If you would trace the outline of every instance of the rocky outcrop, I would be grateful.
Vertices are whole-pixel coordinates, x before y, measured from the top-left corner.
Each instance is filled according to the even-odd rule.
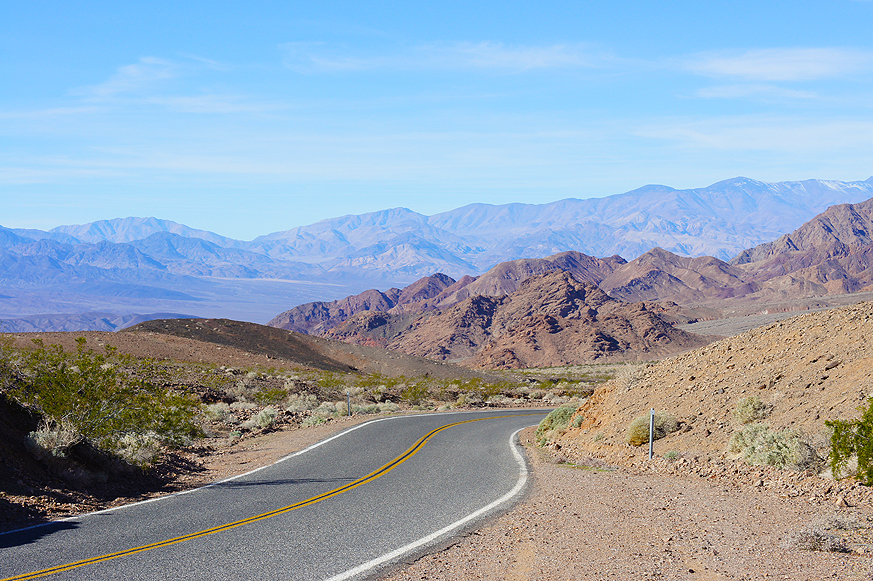
[[[452,286],[456,281],[444,274],[438,273],[422,279],[403,289],[392,288],[384,292],[373,289],[336,301],[307,303],[288,310],[281,313],[268,322],[268,326],[315,335],[323,335],[329,330],[358,313],[366,311],[388,312],[395,307],[411,304],[416,304],[438,295],[444,290]]]
[[[577,280],[567,272],[556,270],[524,279],[513,293],[497,297],[480,295],[470,297],[446,309],[424,313],[404,319],[399,315],[369,313],[356,316],[331,331],[329,337],[357,343],[380,345],[403,352],[439,360],[462,361],[465,365],[498,368],[543,367],[601,361],[634,360],[673,353],[706,344],[707,339],[677,330],[662,317],[671,308],[647,303],[629,304],[612,298],[595,285]]]

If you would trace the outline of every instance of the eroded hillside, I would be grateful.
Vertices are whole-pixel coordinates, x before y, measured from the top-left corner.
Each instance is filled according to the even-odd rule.
[[[625,435],[631,420],[651,409],[672,414],[679,422],[680,430],[655,442],[660,454],[669,451],[701,453],[716,457],[724,457],[732,433],[740,426],[733,414],[740,399],[755,396],[766,406],[763,420],[775,429],[801,429],[813,442],[823,447],[827,444],[824,421],[858,417],[857,408],[873,395],[873,301],[842,308],[797,316],[710,344],[702,348],[629,371],[606,383],[576,412],[584,418],[578,428],[570,430],[560,440],[560,445],[607,457],[626,459],[643,455],[647,451],[625,444]]]

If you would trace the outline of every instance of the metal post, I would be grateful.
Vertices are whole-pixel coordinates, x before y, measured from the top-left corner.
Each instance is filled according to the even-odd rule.
[[[350,394],[351,393],[347,392],[347,404],[348,416],[351,416],[352,414],[350,400]]]
[[[649,460],[653,459],[653,452],[654,420],[655,412],[654,408],[651,408],[650,416],[649,435]]]

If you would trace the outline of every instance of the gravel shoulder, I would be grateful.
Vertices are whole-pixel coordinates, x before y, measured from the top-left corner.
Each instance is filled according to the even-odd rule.
[[[869,552],[838,553],[804,550],[791,546],[798,532],[817,527],[823,530],[830,522],[854,523],[855,530],[827,532],[848,537],[856,548],[868,542],[873,513],[869,506],[839,507],[830,502],[811,502],[805,498],[785,498],[768,490],[753,490],[724,479],[643,473],[629,469],[592,468],[557,462],[553,455],[533,445],[533,429],[527,429],[520,436],[527,449],[534,479],[531,492],[522,504],[444,550],[424,556],[383,578],[389,581],[479,579],[531,580],[574,579],[673,579],[677,580],[772,579],[809,580],[834,579],[870,579],[873,565]]]

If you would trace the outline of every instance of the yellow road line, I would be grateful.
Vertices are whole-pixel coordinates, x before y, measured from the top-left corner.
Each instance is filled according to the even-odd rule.
[[[372,481],[386,474],[416,454],[428,440],[443,430],[463,424],[485,420],[534,414],[515,414],[503,416],[495,416],[455,422],[433,430],[420,439],[405,452],[380,468],[363,477],[350,483],[322,494],[294,504],[268,512],[201,531],[117,552],[78,561],[28,573],[2,579],[0,581],[21,581],[35,579],[81,567],[143,552],[199,538],[290,512],[303,507],[312,505]]]

